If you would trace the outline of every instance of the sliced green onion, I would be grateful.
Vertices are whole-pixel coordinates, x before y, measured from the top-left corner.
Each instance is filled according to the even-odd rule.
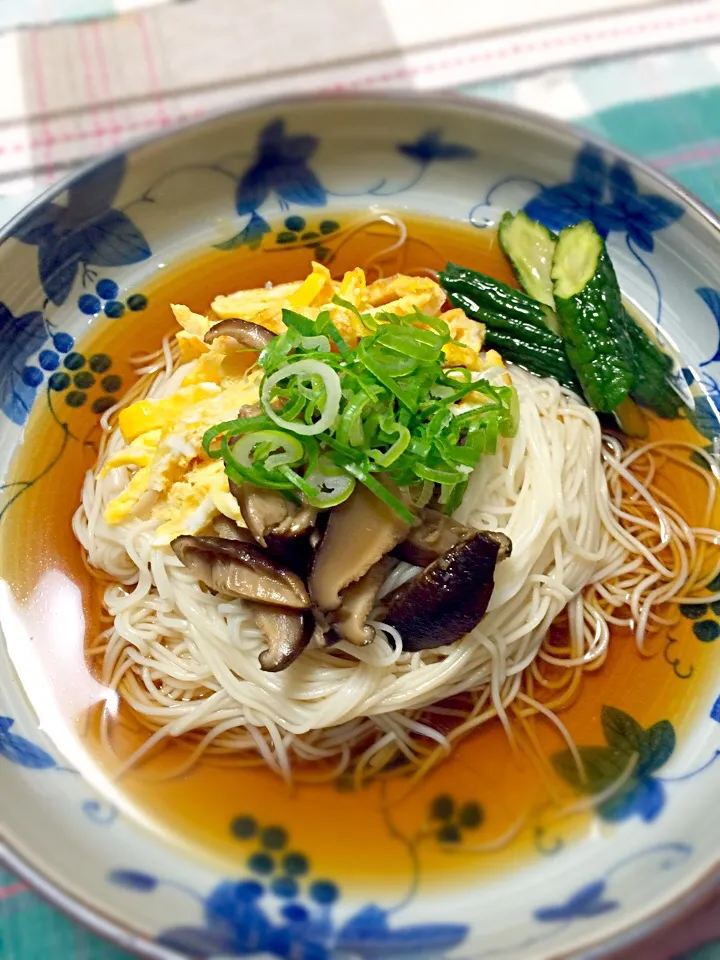
[[[287,328],[295,331],[303,337],[311,337],[316,335],[319,331],[315,321],[295,311],[283,308],[282,313],[282,320]]]
[[[351,352],[350,348],[333,322],[329,311],[324,311],[319,316],[317,321],[319,329],[327,333],[330,338],[335,344],[341,356],[348,357]]]
[[[354,305],[337,294],[335,294],[332,298],[331,302],[346,309],[355,314],[357,318],[361,319],[361,315],[356,306]]]
[[[412,512],[381,483],[356,463],[349,463],[345,465],[345,469],[359,480],[365,486],[381,500],[398,514],[402,519],[411,524],[415,522],[417,518]]]
[[[432,498],[435,488],[435,484],[430,481],[424,481],[417,489],[420,491],[412,496],[413,503],[416,508],[420,509],[426,506]]]
[[[262,465],[269,472],[283,465],[291,465],[299,463],[304,459],[305,453],[303,445],[298,438],[290,434],[276,430],[262,430],[251,434],[247,434],[230,446],[236,460],[246,467],[251,467],[255,465],[253,454],[259,444],[266,444],[272,450],[280,450],[264,457]]]
[[[310,351],[314,350],[329,353],[331,349],[329,340],[326,336],[320,335],[318,336],[305,336],[301,338],[300,345],[304,349]]]
[[[211,447],[212,443],[223,434],[237,435],[272,426],[270,419],[263,415],[254,417],[240,418],[231,421],[227,421],[214,425],[203,434],[202,445],[207,456],[213,459],[219,459],[222,455],[220,448],[212,451]]]
[[[442,484],[454,484],[462,481],[464,477],[459,469],[454,470],[440,467],[435,467],[420,463],[415,465],[415,471],[418,477],[423,479]]]
[[[257,486],[281,490],[292,489],[292,484],[278,471],[271,472],[259,466],[245,466],[236,459],[229,444],[227,435],[224,435],[221,442],[223,458],[225,462],[225,472],[236,484],[241,485],[246,481],[250,482]]]
[[[367,331],[355,349],[348,347],[327,309],[314,320],[292,310],[282,312],[286,330],[260,354],[264,375],[260,393],[262,416],[223,422],[205,432],[202,445],[210,457],[224,459],[226,473],[238,483],[249,481],[326,509],[346,500],[358,480],[408,523],[415,519],[411,509],[392,491],[397,487],[412,492],[411,506],[419,510],[437,491],[442,505],[451,512],[458,505],[467,486],[467,478],[483,454],[496,451],[500,436],[512,436],[517,430],[519,411],[518,396],[512,387],[492,385],[463,368],[444,369],[443,346],[452,340],[445,320],[418,312],[399,317],[382,310],[363,315],[351,304],[336,295],[334,302],[360,319]],[[471,394],[474,402],[457,406]]]
[[[360,393],[350,396],[336,430],[336,437],[342,443],[358,446],[364,442],[365,438],[363,427],[362,415],[365,408],[371,401],[369,396]]]
[[[314,469],[306,474],[302,482],[298,487],[303,493],[310,504],[320,509],[327,509],[338,505],[350,496],[355,486],[355,478],[336,465],[329,457],[320,457]]]
[[[267,416],[280,427],[301,435],[315,435],[333,427],[338,416],[342,391],[338,374],[328,365],[315,360],[300,360],[282,367],[263,382],[261,393],[261,405]],[[291,378],[300,378],[307,379],[318,374],[325,386],[325,404],[321,417],[313,423],[302,423],[296,420],[289,421],[277,415],[271,405],[271,391],[278,383]]]
[[[389,324],[379,329],[374,339],[376,343],[390,350],[398,352],[405,356],[426,362],[437,361],[442,347],[442,340],[434,333],[420,329],[396,326]]]
[[[383,452],[374,449],[370,451],[370,456],[381,466],[386,468],[392,465],[408,447],[411,437],[410,431],[404,426],[396,422],[393,426],[385,430],[386,433],[394,433],[398,435],[398,439],[393,443],[387,451]]]

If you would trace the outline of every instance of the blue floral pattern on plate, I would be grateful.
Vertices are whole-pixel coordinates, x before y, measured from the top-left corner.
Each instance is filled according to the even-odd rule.
[[[0,303],[0,339],[4,343],[13,343],[13,350],[4,350],[0,356],[0,409],[14,424],[21,425],[25,423],[37,393],[37,389],[43,379],[43,374],[27,373],[25,368],[28,360],[45,342],[48,335],[42,311],[32,311],[16,317],[4,303]]]
[[[692,854],[692,847],[683,843],[667,843],[645,849],[622,860],[609,870],[603,878],[590,882],[575,892],[565,902],[538,908],[534,911],[535,918],[545,924],[568,922],[592,918],[619,909],[621,905],[618,900],[608,895],[608,888],[612,878],[633,863],[641,859],[660,857],[656,868],[661,871],[672,869]]]
[[[605,238],[612,231],[622,232],[642,250],[650,252],[654,249],[653,233],[670,225],[681,217],[684,209],[661,195],[640,193],[635,179],[627,164],[620,158],[609,165],[599,148],[587,144],[577,155],[570,180],[565,183],[544,187],[523,207],[529,216],[540,221],[553,231],[590,219]]]
[[[42,286],[49,300],[57,306],[63,304],[70,292],[80,267],[91,265],[109,267],[126,266],[151,257],[151,249],[144,235],[126,213],[111,206],[120,188],[125,172],[125,157],[121,155],[103,164],[76,180],[68,190],[67,206],[49,202],[40,207],[16,227],[13,235],[21,242],[38,247],[38,269]]]
[[[389,922],[397,909],[385,909],[370,903],[342,922],[335,920],[334,911],[341,898],[340,888],[332,880],[307,878],[310,867],[309,857],[296,851],[283,852],[289,836],[282,827],[268,827],[260,830],[252,817],[239,817],[234,823],[234,833],[240,839],[261,838],[261,849],[250,856],[248,864],[256,878],[220,882],[205,898],[192,891],[138,870],[115,870],[107,878],[113,883],[140,893],[152,893],[162,884],[183,890],[203,907],[203,926],[183,926],[163,931],[157,939],[162,945],[196,958],[268,955],[286,960],[329,960],[333,957],[347,955],[365,960],[390,960],[411,955],[419,960],[442,960],[446,952],[462,944],[469,932],[465,924],[427,923],[402,926]]]
[[[20,735],[13,733],[11,729],[14,724],[14,720],[6,716],[0,716],[0,756],[14,764],[33,769],[46,769],[58,767],[55,759],[43,749]]]
[[[628,714],[614,707],[604,706],[601,715],[606,746],[582,746],[578,747],[584,770],[580,770],[572,753],[568,750],[556,755],[553,760],[556,771],[577,791],[592,796],[596,794],[602,795],[616,782],[625,777],[622,787],[608,798],[600,801],[597,806],[597,813],[607,821],[622,821],[636,814],[648,823],[659,815],[665,802],[665,793],[661,781],[652,775],[670,759],[675,747],[676,738],[673,726],[667,719],[659,721],[646,730]]]

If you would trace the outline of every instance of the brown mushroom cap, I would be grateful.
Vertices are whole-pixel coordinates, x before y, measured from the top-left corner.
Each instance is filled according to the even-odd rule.
[[[265,554],[257,546],[239,540],[216,537],[181,536],[172,541],[171,546],[182,563],[200,580],[216,592],[228,594],[261,603],[301,610],[309,608],[310,602],[307,591],[300,577]]]
[[[472,536],[476,531],[456,521],[451,517],[432,508],[424,508],[421,514],[419,523],[410,530],[406,539],[397,545],[392,554],[402,560],[418,566],[427,566],[462,540]]]
[[[402,585],[384,599],[384,613],[379,617],[399,631],[403,642],[403,649],[412,652],[451,644],[462,638],[479,623],[486,611],[494,586],[495,564],[511,554],[512,543],[504,534],[478,530],[474,535],[458,543],[431,564],[416,577]]]
[[[331,511],[325,534],[316,554],[309,580],[310,593],[316,606],[325,611],[336,610],[341,604],[340,591],[363,576],[382,557],[393,549],[407,535],[408,525],[392,509],[362,485],[358,484],[349,498]]]
[[[267,672],[278,672],[284,670],[299,657],[310,641],[315,627],[314,619],[310,611],[294,612],[282,608],[259,604],[252,604],[252,611],[257,625],[268,644],[268,648],[260,653],[259,658],[261,669]]]
[[[242,345],[255,350],[263,350],[276,335],[271,331],[257,324],[237,318],[228,318],[213,325],[204,336],[205,343],[210,344],[219,337],[224,336],[231,337]]]

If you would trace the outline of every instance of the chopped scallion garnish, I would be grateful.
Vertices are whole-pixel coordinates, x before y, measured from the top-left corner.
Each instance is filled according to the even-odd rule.
[[[438,500],[449,513],[460,504],[471,471],[484,453],[495,453],[499,437],[513,437],[518,424],[518,403],[515,389],[473,379],[469,369],[445,370],[443,347],[452,341],[444,319],[422,315],[362,314],[336,296],[333,303],[353,311],[368,332],[352,350],[326,310],[315,320],[284,309],[285,332],[271,341],[258,358],[264,374],[260,389],[262,415],[219,423],[204,434],[203,445],[208,456],[224,459],[226,472],[238,485],[246,481],[296,496],[321,509],[335,506],[348,498],[359,481],[409,523],[415,518],[409,504],[418,509],[437,493]],[[462,409],[456,405],[468,397],[475,403]],[[395,494],[396,490],[404,491],[402,500]]]

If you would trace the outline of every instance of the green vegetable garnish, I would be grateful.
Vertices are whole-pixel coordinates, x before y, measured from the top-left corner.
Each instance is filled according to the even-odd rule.
[[[522,211],[514,215],[508,211],[503,216],[498,227],[498,237],[501,248],[511,263],[518,279],[526,293],[552,310],[555,308],[551,270],[556,242],[556,238],[544,225],[532,220]],[[551,324],[556,333],[558,329]]]
[[[558,238],[523,214],[504,214],[498,231],[500,242],[526,292],[520,292],[495,279],[451,263],[439,277],[453,304],[487,325],[486,342],[500,351],[504,358],[539,376],[550,377],[583,396],[598,412],[612,412],[624,430],[632,436],[647,435],[647,424],[635,404],[649,408],[665,419],[678,417],[684,405],[672,382],[673,361],[631,317],[622,302],[620,288],[603,240],[589,221],[563,230]],[[547,272],[548,258],[552,259],[552,275]],[[551,292],[547,286],[550,280],[555,284]]]
[[[616,276],[602,239],[589,220],[561,230],[556,246],[552,269],[556,309],[560,322],[560,329],[568,357],[580,381],[589,404],[599,412],[612,412],[628,395],[633,385],[633,372],[631,358],[632,347],[623,319],[624,309]]]
[[[461,308],[470,316],[486,324],[486,344],[499,350],[504,359],[523,367],[539,376],[553,377],[565,387],[580,392],[581,388],[567,357],[562,339],[548,324],[549,309],[523,293],[499,281],[478,272],[449,263],[439,278],[454,305]]]
[[[224,459],[226,474],[235,481],[302,495],[313,506],[326,509],[345,501],[359,481],[409,523],[415,519],[414,509],[427,502],[439,484],[438,498],[449,512],[460,503],[470,473],[483,454],[495,452],[499,437],[513,437],[518,425],[518,401],[514,388],[473,380],[469,370],[445,370],[443,348],[452,339],[444,319],[421,315],[358,315],[369,332],[353,350],[343,339],[326,311],[315,322],[291,311],[283,311],[286,332],[272,340],[258,358],[264,374],[260,387],[261,416],[227,421],[209,429],[202,440],[208,456]],[[456,405],[471,393],[478,395],[479,405],[462,409]]]

